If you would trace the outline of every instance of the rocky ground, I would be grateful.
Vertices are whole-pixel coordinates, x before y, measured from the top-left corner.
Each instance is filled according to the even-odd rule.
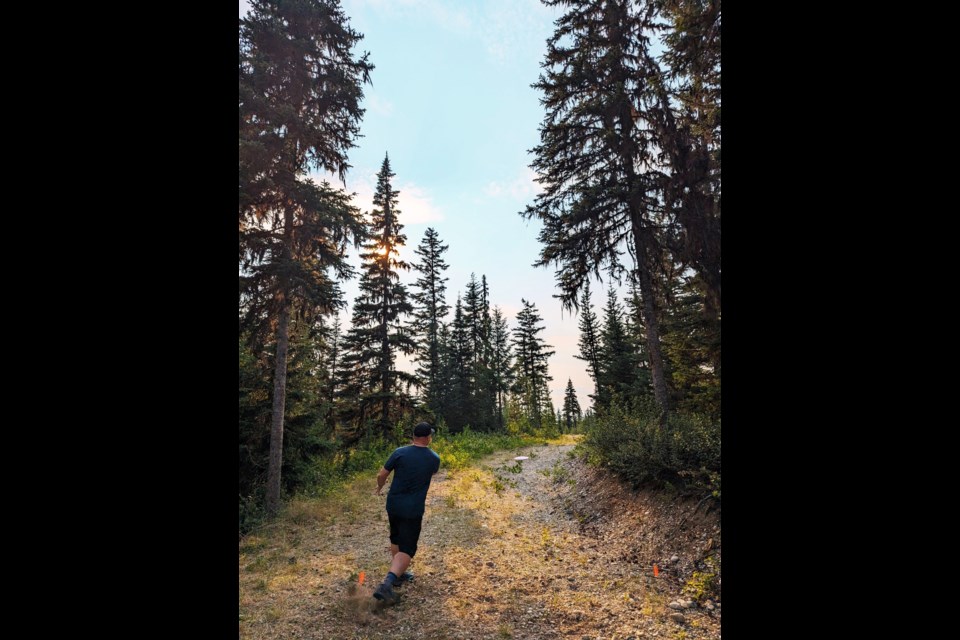
[[[388,530],[383,497],[374,496],[375,480],[355,484],[331,500],[297,500],[279,522],[244,538],[239,545],[240,638],[255,640],[271,638],[433,640],[460,639],[599,640],[720,638],[721,607],[715,578],[720,560],[720,517],[713,500],[700,501],[662,492],[634,492],[602,470],[593,469],[572,455],[573,444],[548,445],[496,453],[470,469],[437,473],[429,493],[419,549],[411,567],[417,579],[398,589],[402,599],[393,607],[384,607],[370,596],[389,568]]]

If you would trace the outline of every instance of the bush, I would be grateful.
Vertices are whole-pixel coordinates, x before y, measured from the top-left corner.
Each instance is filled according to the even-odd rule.
[[[263,487],[258,487],[254,494],[245,496],[241,494],[239,497],[239,533],[241,537],[256,527],[265,522],[266,518],[264,494]]]
[[[631,408],[621,404],[613,404],[608,411],[594,417],[587,426],[584,442],[588,460],[607,467],[622,477],[635,484],[674,485],[697,491],[709,491],[719,500],[721,463],[720,454],[721,429],[719,421],[712,421],[705,415],[673,412],[665,425],[661,426],[659,412],[652,402],[642,402]]]

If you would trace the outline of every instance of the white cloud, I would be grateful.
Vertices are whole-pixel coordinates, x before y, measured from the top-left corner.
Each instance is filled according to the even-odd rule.
[[[381,98],[377,94],[369,93],[364,96],[364,107],[368,109],[371,112],[384,117],[391,117],[394,111],[394,105],[391,101]]]
[[[400,212],[400,222],[405,225],[444,221],[445,217],[442,210],[433,202],[433,198],[427,190],[415,184],[408,182],[393,187],[399,192],[398,205]],[[353,170],[347,177],[347,191],[355,194],[351,200],[363,213],[369,211],[374,207],[372,202],[377,182],[376,171]],[[310,178],[316,183],[326,180],[336,187],[342,186],[336,177],[323,173],[311,173]]]
[[[503,182],[490,181],[483,191],[487,196],[494,197],[509,196],[514,199],[521,200],[527,200],[532,198],[543,191],[543,187],[540,183],[534,182],[538,174],[528,167],[524,167],[518,176],[512,180]]]
[[[487,195],[493,197],[497,197],[501,195],[504,191],[503,187],[497,182],[490,181],[484,191]]]
[[[400,211],[400,219],[403,224],[415,224],[441,221],[445,219],[441,210],[433,203],[432,198],[424,189],[410,183],[406,183],[397,188],[400,193],[398,198]]]

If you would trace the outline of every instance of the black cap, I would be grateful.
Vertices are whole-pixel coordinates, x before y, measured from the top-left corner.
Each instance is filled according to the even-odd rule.
[[[421,422],[415,426],[413,433],[415,437],[423,437],[430,436],[436,431],[426,422]]]

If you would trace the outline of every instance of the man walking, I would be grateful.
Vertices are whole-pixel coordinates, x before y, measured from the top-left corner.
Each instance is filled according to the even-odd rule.
[[[433,476],[440,468],[440,456],[429,448],[434,430],[427,422],[421,422],[414,427],[412,444],[398,448],[392,453],[378,474],[376,495],[380,495],[389,474],[395,472],[387,498],[386,506],[390,527],[390,537],[392,558],[391,567],[386,577],[373,594],[375,598],[391,605],[398,598],[392,588],[413,579],[413,574],[406,571],[416,552],[425,506],[425,499]]]

